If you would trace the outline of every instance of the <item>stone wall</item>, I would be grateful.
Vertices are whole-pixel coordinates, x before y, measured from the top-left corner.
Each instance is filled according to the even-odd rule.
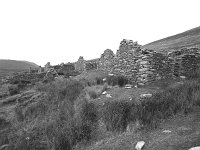
[[[167,53],[159,52],[153,51],[155,50],[142,49],[140,45],[136,42],[129,40],[123,39],[120,44],[119,49],[115,55],[112,50],[106,49],[99,59],[97,59],[86,61],[81,56],[75,64],[75,69],[81,72],[85,71],[98,69],[99,70],[105,70],[111,73],[126,76],[131,82],[135,82],[142,85],[147,84],[153,81],[161,79],[172,78],[182,76],[186,76],[200,67],[200,48],[184,48],[180,50],[173,50]]]
[[[108,49],[107,48],[101,56],[99,60],[99,62],[98,69],[101,70],[105,70],[109,71],[109,72],[113,70],[114,64],[114,59],[115,55],[112,50]]]
[[[86,62],[82,56],[80,56],[77,62],[74,63],[75,67],[75,70],[79,72],[81,72],[85,71],[85,62]]]
[[[98,69],[99,59],[93,59],[91,60],[85,61],[85,69],[84,67],[85,71],[96,70]]]
[[[138,67],[136,62],[138,58],[139,51],[140,45],[137,44],[137,42],[133,42],[132,40],[125,40],[125,39],[120,43],[119,50],[117,50],[116,55],[114,58],[113,64],[113,68],[112,73],[117,74],[119,74],[125,76],[131,80],[131,81],[135,81],[136,79],[136,75],[138,70],[137,66]]]
[[[33,83],[40,81],[42,81],[44,78],[45,77],[46,73],[23,73],[16,75],[7,77],[6,80],[6,82],[11,83],[15,83],[17,81],[27,81]]]

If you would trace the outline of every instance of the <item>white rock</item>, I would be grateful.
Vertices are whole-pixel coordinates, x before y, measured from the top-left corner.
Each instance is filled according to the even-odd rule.
[[[140,97],[142,98],[147,97],[145,98],[149,98],[153,95],[151,94],[141,94]]]
[[[163,133],[171,133],[171,131],[169,130],[164,130]]]
[[[198,147],[193,147],[188,150],[200,150],[200,146],[196,146]]]
[[[138,88],[138,86],[136,85],[133,87]]]
[[[110,94],[106,94],[106,97],[111,98],[112,96]]]
[[[101,94],[104,95],[108,92],[105,91]]]
[[[144,86],[144,83],[138,83],[138,85],[143,86]]]
[[[106,78],[103,78],[103,81],[106,81]]]
[[[137,143],[135,147],[136,150],[141,150],[143,147],[145,143],[144,141],[141,141],[137,142]]]
[[[128,86],[126,87],[124,88],[126,89],[131,89],[133,87]]]
[[[114,74],[107,74],[110,76],[114,76]]]
[[[183,76],[180,76],[180,78],[185,79],[187,77]]]

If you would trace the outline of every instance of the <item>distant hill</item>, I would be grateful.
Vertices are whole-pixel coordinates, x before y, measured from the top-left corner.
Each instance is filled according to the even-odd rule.
[[[163,39],[161,39],[157,41],[152,42],[143,46],[144,48],[151,49],[158,51],[165,51],[178,49],[186,47],[196,47],[200,48],[200,27],[197,27],[179,34],[174,35]]]
[[[34,63],[26,61],[20,61],[12,60],[0,59],[0,76],[2,76],[17,72],[23,71],[29,69],[30,67],[33,68],[38,68],[38,65]]]

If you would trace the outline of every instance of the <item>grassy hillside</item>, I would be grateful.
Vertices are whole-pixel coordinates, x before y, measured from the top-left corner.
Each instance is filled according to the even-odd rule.
[[[5,75],[12,73],[21,71],[29,69],[30,67],[35,68],[36,68],[39,66],[37,65],[36,64],[31,62],[23,61],[10,60],[0,59],[0,76]]]
[[[179,34],[174,35],[166,38],[155,41],[151,43],[147,44],[143,46],[144,48],[153,49],[158,51],[162,51],[174,49],[178,49],[186,47],[199,47],[200,49],[200,27],[198,27],[193,29],[192,29]]]

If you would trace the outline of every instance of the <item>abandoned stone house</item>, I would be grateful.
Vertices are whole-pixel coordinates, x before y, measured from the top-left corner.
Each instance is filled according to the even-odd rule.
[[[66,74],[70,72],[76,71],[80,73],[82,72],[94,70],[105,70],[110,73],[115,74],[122,75],[128,78],[131,82],[135,82],[139,84],[146,84],[153,81],[158,79],[176,77],[186,75],[200,66],[200,48],[183,48],[179,50],[172,50],[167,53],[159,52],[153,51],[155,50],[143,49],[138,43],[131,40],[123,39],[120,43],[119,48],[115,55],[111,49],[106,49],[100,57],[100,58],[89,60],[85,60],[81,55],[76,62],[52,66],[51,66],[49,62],[47,63],[41,72],[46,72],[50,69],[54,69],[57,73],[61,75]],[[32,69],[31,72],[35,72]]]

